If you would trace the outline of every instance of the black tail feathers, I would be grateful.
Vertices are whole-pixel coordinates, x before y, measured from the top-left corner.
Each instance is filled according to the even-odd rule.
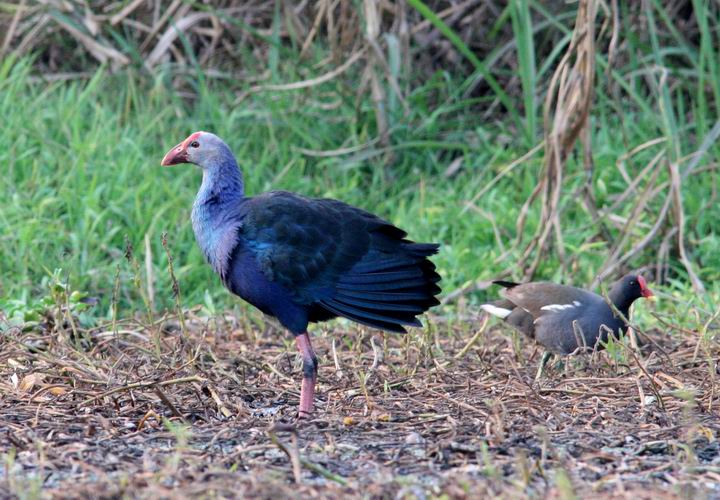
[[[406,332],[404,326],[422,326],[421,322],[415,317],[431,307],[440,304],[436,296],[441,290],[437,284],[441,279],[436,270],[435,265],[426,257],[437,253],[439,245],[407,242],[403,244],[393,255],[383,253],[362,261],[340,277],[337,283],[335,296],[320,302],[328,311],[356,322],[381,329],[396,332]]]
[[[513,288],[520,285],[518,283],[507,281],[499,280],[495,280],[491,282],[493,283],[493,284],[501,286],[508,289]]]

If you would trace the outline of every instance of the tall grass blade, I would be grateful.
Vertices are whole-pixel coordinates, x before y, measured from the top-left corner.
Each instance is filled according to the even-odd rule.
[[[518,65],[522,86],[526,126],[525,133],[529,144],[534,142],[537,132],[537,114],[538,108],[536,103],[537,77],[532,21],[529,4],[529,0],[511,0],[510,9],[513,31],[515,36]]]
[[[451,28],[434,12],[421,0],[407,0],[410,5],[414,8],[434,26],[457,48],[459,52],[471,62],[475,68],[483,77],[495,94],[498,99],[515,120],[519,122],[519,114],[516,107],[509,96],[501,86],[486,66],[463,41],[457,33]]]

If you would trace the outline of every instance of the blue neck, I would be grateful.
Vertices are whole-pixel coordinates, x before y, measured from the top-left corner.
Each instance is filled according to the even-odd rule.
[[[244,185],[242,175],[235,159],[231,154],[227,154],[211,159],[207,164],[203,166],[203,177],[202,184],[198,192],[196,199],[195,204],[206,203],[210,202],[214,204],[222,205],[235,202],[244,197]]]
[[[230,253],[237,243],[236,234],[240,222],[237,216],[239,208],[244,197],[244,191],[242,175],[234,158],[229,154],[223,158],[214,158],[206,162],[203,166],[203,180],[193,205],[192,214],[192,224],[196,239],[207,260],[216,272],[224,276]]]

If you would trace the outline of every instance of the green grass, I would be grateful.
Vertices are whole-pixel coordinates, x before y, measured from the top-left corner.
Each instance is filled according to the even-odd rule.
[[[196,76],[186,77],[197,95],[189,100],[169,89],[169,73],[150,78],[130,71],[112,76],[100,71],[88,81],[43,84],[30,80],[30,61],[5,61],[0,70],[0,137],[4,146],[0,151],[0,308],[29,303],[47,294],[54,270],[61,267],[72,288],[82,290],[101,300],[95,316],[109,318],[116,274],[119,268],[118,313],[142,312],[147,280],[145,258],[150,259],[157,310],[174,307],[161,233],[167,232],[184,305],[204,304],[223,309],[237,303],[223,289],[197,250],[189,223],[190,208],[201,177],[194,166],[159,167],[163,153],[194,130],[212,130],[227,140],[243,167],[248,194],[283,188],[312,196],[337,198],[373,211],[407,230],[414,240],[441,242],[443,248],[436,259],[446,293],[479,279],[489,279],[510,268],[517,279],[521,271],[513,268],[521,250],[510,251],[521,206],[535,186],[542,163],[542,152],[517,165],[468,209],[467,202],[541,138],[537,88],[552,74],[546,61],[536,59],[532,41],[539,28],[556,30],[562,45],[567,43],[567,26],[552,18],[537,3],[517,1],[508,14],[517,33],[522,97],[526,115],[520,123],[511,115],[484,123],[479,112],[488,100],[462,96],[468,81],[443,71],[413,89],[408,97],[410,115],[392,117],[392,164],[384,164],[388,151],[372,147],[341,155],[311,155],[300,150],[325,151],[364,144],[375,137],[374,109],[369,98],[357,102],[346,85],[356,74],[301,91],[252,93],[238,102],[236,89]],[[666,140],[631,157],[624,165],[632,178],[661,150],[683,170],[718,117],[717,23],[704,19],[697,48],[665,24],[671,20],[661,5],[656,5],[647,40],[636,38],[630,25],[623,32],[633,55],[606,75],[607,56],[598,54],[598,90],[593,114],[594,190],[600,207],[608,207],[628,186],[615,164],[630,149],[660,137]],[[684,180],[683,188],[688,253],[709,290],[706,297],[693,297],[682,265],[671,253],[668,291],[681,302],[711,310],[720,293],[720,205],[714,200],[718,173],[712,169]],[[561,268],[555,251],[541,262],[540,278],[583,284],[590,282],[614,243],[594,237],[598,232],[578,193],[585,177],[579,155],[570,158],[562,203],[566,267]],[[638,242],[653,223],[664,199],[661,194],[648,205],[626,247]],[[630,261],[631,268],[655,263],[664,230],[653,244]],[[273,81],[286,82],[304,78],[292,65],[272,63]],[[539,204],[532,205],[524,239],[528,240],[538,225]],[[617,215],[628,218],[636,201],[631,197],[614,210]],[[450,179],[444,174],[449,164],[461,156],[461,170]],[[700,161],[699,168],[717,158],[718,148],[713,144]],[[478,71],[505,71],[485,61],[472,61]],[[125,259],[126,240],[133,246],[135,263]],[[548,17],[542,24],[531,25],[530,12]],[[669,76],[665,81],[650,66],[661,65]],[[619,98],[606,91],[608,84],[619,87]],[[474,292],[469,300],[478,303],[486,292]],[[669,179],[664,166],[658,182]],[[610,226],[611,234],[617,238],[620,229]],[[150,241],[150,254],[146,256],[145,237]],[[698,1],[698,9],[710,9]]]

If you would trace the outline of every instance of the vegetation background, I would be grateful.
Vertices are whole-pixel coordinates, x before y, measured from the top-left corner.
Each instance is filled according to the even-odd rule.
[[[438,261],[447,298],[467,297],[474,304],[485,295],[474,286],[495,277],[542,278],[589,286],[598,275],[607,281],[630,269],[641,269],[661,287],[710,310],[719,291],[720,257],[717,150],[720,75],[717,3],[708,1],[597,2],[593,19],[590,61],[573,78],[591,83],[582,139],[563,145],[558,200],[532,190],[554,175],[546,165],[544,134],[559,114],[555,106],[542,112],[556,68],[573,64],[583,46],[562,60],[571,45],[578,4],[571,2],[267,2],[23,2],[1,4],[2,34],[0,81],[2,196],[0,252],[0,292],[5,310],[44,297],[54,269],[73,287],[100,299],[94,314],[108,316],[117,274],[120,310],[128,315],[146,300],[158,311],[173,303],[161,233],[167,232],[185,305],[206,304],[222,310],[237,304],[215,281],[195,245],[189,225],[189,211],[200,173],[187,165],[168,172],[157,165],[166,150],[194,130],[210,129],[228,140],[243,166],[249,193],[282,188],[313,196],[335,197],[371,209],[408,230],[414,239],[443,244]],[[129,244],[139,269],[123,257]],[[556,214],[558,219],[549,235],[540,234]]]
[[[710,0],[579,1],[411,0],[223,1],[161,0],[17,0],[0,5],[0,331],[48,323],[48,310],[59,304],[85,327],[132,317],[152,318],[178,306],[211,317],[230,310],[259,322],[263,316],[230,297],[203,261],[190,229],[189,212],[201,175],[193,166],[159,167],[164,152],[195,130],[211,130],[227,140],[240,160],[249,194],[281,188],[319,197],[332,197],[366,208],[405,228],[414,240],[442,243],[436,262],[443,279],[443,304],[435,313],[451,323],[474,316],[481,301],[497,293],[487,287],[491,278],[544,279],[596,288],[631,270],[644,272],[661,298],[653,308],[641,307],[638,324],[667,326],[665,334],[711,345],[715,340],[720,292],[720,214],[718,168],[720,125],[720,3]],[[169,255],[181,294],[174,296]]]

